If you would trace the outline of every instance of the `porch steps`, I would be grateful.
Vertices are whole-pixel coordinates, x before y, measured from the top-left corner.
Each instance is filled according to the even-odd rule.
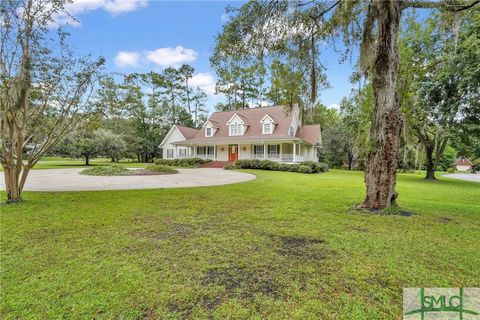
[[[234,163],[233,161],[213,161],[208,163],[202,164],[198,167],[200,168],[223,168]]]

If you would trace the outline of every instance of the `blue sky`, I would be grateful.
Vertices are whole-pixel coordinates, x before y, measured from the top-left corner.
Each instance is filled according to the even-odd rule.
[[[105,56],[107,71],[124,73],[137,72],[160,71],[166,67],[187,62],[195,68],[193,84],[202,87],[209,95],[209,106],[212,110],[213,104],[223,98],[214,95],[215,74],[209,65],[209,57],[214,45],[214,36],[221,31],[226,5],[240,6],[242,2],[208,1],[178,1],[174,2],[137,0],[76,0],[68,9],[79,21],[73,21],[68,17],[58,17],[57,21],[64,23],[68,22],[66,29],[71,34],[70,41],[79,55],[91,54],[95,56]],[[343,97],[349,95],[351,87],[348,79],[352,71],[350,63],[338,64],[339,55],[330,47],[321,48],[322,62],[327,68],[327,74],[332,88],[321,93],[320,99],[325,105],[335,107]]]

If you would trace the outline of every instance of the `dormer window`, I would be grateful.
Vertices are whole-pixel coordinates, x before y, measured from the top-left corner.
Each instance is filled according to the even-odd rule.
[[[234,114],[227,123],[229,127],[229,136],[237,136],[242,135],[245,133],[247,125],[249,124],[245,123],[244,118],[236,114]]]
[[[272,134],[275,128],[276,123],[277,124],[273,119],[274,118],[270,117],[268,114],[264,116],[260,122],[262,125],[262,134]]]
[[[241,135],[242,129],[242,125],[237,123],[234,123],[230,125],[230,135],[232,136],[237,135]]]
[[[272,124],[270,123],[264,123],[263,126],[263,134],[271,134],[272,132]]]
[[[205,132],[205,137],[212,137],[214,136],[216,131],[218,127],[217,127],[215,122],[209,120],[204,124]]]

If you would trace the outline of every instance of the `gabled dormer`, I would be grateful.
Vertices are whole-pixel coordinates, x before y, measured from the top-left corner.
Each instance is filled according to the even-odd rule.
[[[218,129],[218,127],[215,122],[208,120],[207,120],[204,125],[205,137],[213,137]]]
[[[278,124],[274,120],[270,115],[266,114],[261,120],[260,123],[262,126],[262,134],[273,134],[275,127]]]
[[[227,123],[227,125],[229,128],[229,136],[242,136],[245,132],[246,130],[248,125],[244,119],[244,117],[240,116],[239,115],[235,113],[230,119]]]

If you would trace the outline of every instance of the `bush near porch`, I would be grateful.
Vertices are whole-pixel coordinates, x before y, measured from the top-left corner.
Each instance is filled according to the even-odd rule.
[[[180,167],[195,168],[202,164],[208,163],[212,161],[211,159],[193,158],[185,158],[183,159],[159,159],[155,161],[155,164],[160,165],[173,166]]]
[[[311,173],[328,172],[328,164],[312,161],[307,161],[296,164],[279,163],[277,162],[266,160],[237,160],[234,166],[228,168],[249,169],[259,169],[264,170],[283,171],[305,173],[309,174]]]

